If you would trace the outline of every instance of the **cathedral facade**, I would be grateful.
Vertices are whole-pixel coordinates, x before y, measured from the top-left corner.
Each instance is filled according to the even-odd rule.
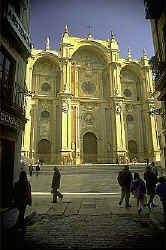
[[[28,61],[26,80],[28,90],[34,93],[32,97],[27,97],[26,115],[27,119],[22,148],[22,154],[33,161],[39,159],[47,164],[60,164],[64,165],[88,163],[123,163],[136,157],[138,162],[142,162],[146,159],[160,161],[160,151],[158,137],[158,131],[156,117],[150,114],[155,105],[155,101],[151,94],[154,88],[153,84],[151,71],[145,50],[140,60],[134,60],[129,49],[127,59],[120,58],[118,44],[112,32],[109,41],[95,40],[90,33],[87,38],[82,38],[70,36],[67,25],[60,43],[60,47],[59,51],[51,50],[49,44],[49,38],[46,39],[46,45],[44,50],[32,48],[32,54]]]

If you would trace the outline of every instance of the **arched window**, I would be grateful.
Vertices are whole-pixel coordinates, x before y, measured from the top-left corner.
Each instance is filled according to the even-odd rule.
[[[48,118],[49,116],[49,112],[47,111],[42,111],[41,113],[41,117],[44,118]]]
[[[43,139],[39,141],[38,146],[38,154],[50,154],[51,152],[51,144],[48,140],[44,139]]]
[[[132,115],[130,114],[128,114],[126,118],[127,122],[132,122],[134,119]]]
[[[48,92],[50,90],[50,86],[49,83],[46,82],[41,85],[41,90],[44,91]]]

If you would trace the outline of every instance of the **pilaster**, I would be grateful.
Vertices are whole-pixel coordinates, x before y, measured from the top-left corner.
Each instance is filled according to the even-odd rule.
[[[144,66],[144,73],[145,71],[144,76],[144,98],[148,98],[149,97],[149,93],[153,93],[154,91],[153,82],[152,84],[152,79],[151,75],[152,77],[152,72],[150,66]]]
[[[152,154],[153,160],[158,161],[160,161],[160,150],[159,141],[158,137],[159,138],[157,125],[157,121],[156,116],[155,114],[151,114],[150,117],[150,123],[152,135],[151,137],[152,143],[151,141],[152,145]],[[150,111],[155,108],[154,104],[153,99],[149,99],[149,109]]]
[[[121,87],[120,76],[120,72],[121,64],[117,62],[113,62],[109,64],[109,68],[110,80],[110,96],[118,95],[119,97],[121,94]]]
[[[66,90],[64,91],[59,93],[59,95],[61,106],[61,128],[62,126],[61,133],[61,151],[60,149],[61,155],[61,164],[63,165],[67,165],[71,163],[71,102],[72,94]]]
[[[114,101],[115,122],[116,126],[116,150],[117,158],[119,162],[120,163],[124,163],[126,158],[127,152],[126,148],[126,144],[125,137],[126,139],[125,132],[125,125],[123,111],[123,100],[120,98],[115,98]]]

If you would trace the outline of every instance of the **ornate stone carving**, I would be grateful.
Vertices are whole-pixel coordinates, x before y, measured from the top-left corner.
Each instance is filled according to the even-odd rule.
[[[126,104],[126,111],[129,112],[133,112],[133,105],[131,104]]]
[[[89,94],[93,94],[95,92],[96,88],[95,84],[93,82],[89,81],[84,81],[81,86],[82,89],[84,93]]]
[[[115,106],[116,113],[120,113],[121,111],[121,104],[120,103],[116,103]]]
[[[73,61],[77,64],[82,65],[86,65],[90,67],[92,65],[104,65],[104,61],[99,58],[95,55],[94,55],[91,53],[84,51],[86,52],[81,53],[83,54],[78,54],[74,56]]]
[[[117,96],[119,95],[119,91],[118,88],[114,88],[114,95]]]
[[[50,109],[51,103],[49,101],[45,100],[46,101],[42,101],[41,104],[41,109],[47,111],[51,110]]]
[[[69,93],[70,91],[67,83],[66,85],[65,83],[64,87],[64,91],[65,93]]]
[[[90,113],[85,113],[84,116],[84,121],[85,121],[87,125],[92,125],[94,122],[94,118],[92,114]]]
[[[86,112],[89,111],[90,112],[95,110],[98,106],[98,104],[96,103],[86,103],[81,105],[82,110]]]
[[[152,102],[150,103],[149,104],[149,111],[151,115],[154,115],[154,112],[153,112],[155,109],[156,108],[154,103]]]
[[[63,100],[62,101],[62,112],[66,113],[67,112],[69,108],[69,104],[67,99]]]

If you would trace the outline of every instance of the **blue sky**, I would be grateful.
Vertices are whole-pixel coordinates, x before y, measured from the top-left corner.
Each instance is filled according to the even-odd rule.
[[[89,25],[91,26],[90,30],[95,40],[96,39],[107,40],[112,29],[119,44],[120,56],[126,59],[128,48],[132,49],[131,50],[132,57],[136,59],[141,59],[143,47],[145,49],[149,58],[154,54],[154,53],[150,21],[145,19],[144,0],[46,0],[31,0],[30,28],[31,38],[35,48],[44,48],[46,35],[50,37],[50,48],[58,50],[61,36],[64,31],[65,24],[68,24],[69,30],[71,36],[86,37],[89,32]]]

